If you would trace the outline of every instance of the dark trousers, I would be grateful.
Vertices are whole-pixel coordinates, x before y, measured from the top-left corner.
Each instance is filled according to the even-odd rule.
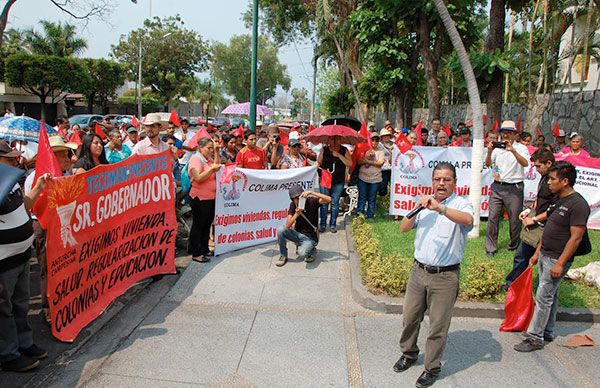
[[[35,241],[35,246],[37,259],[40,269],[40,284],[41,302],[43,308],[49,308],[47,297],[47,272],[46,249],[46,231],[42,228],[37,220],[33,220],[33,226]]]
[[[391,170],[383,170],[381,171],[382,175],[382,181],[380,184],[378,191],[379,196],[383,196],[387,195],[388,191],[388,187],[390,183],[391,179]]]
[[[502,185],[498,183],[493,183],[489,201],[489,210],[487,230],[485,242],[486,252],[496,252],[499,229],[499,224],[502,214],[503,205],[506,209],[508,214],[509,220],[510,247],[517,247],[520,241],[520,235],[522,224],[519,218],[519,214],[523,209],[523,183],[512,185]]]
[[[28,348],[33,344],[32,329],[28,322],[29,300],[30,293],[29,289],[30,283],[30,268],[29,261],[7,271],[0,272],[0,362],[9,361],[15,359],[20,356],[19,348]]]
[[[529,245],[522,241],[521,241],[516,251],[513,261],[513,268],[511,272],[506,276],[506,288],[508,288],[513,281],[526,270],[529,264],[530,258],[535,254],[536,248]]]
[[[189,243],[192,249],[192,257],[198,257],[209,253],[209,248],[208,244],[210,236],[211,226],[213,222],[215,214],[215,200],[201,200],[197,198],[192,198],[190,203],[192,210],[192,215],[193,221],[189,237]]]
[[[407,358],[414,359],[418,358],[419,350],[417,343],[421,324],[426,310],[429,309],[429,331],[425,346],[425,369],[436,374],[441,368],[441,359],[446,343],[454,305],[459,292],[459,270],[431,274],[414,264],[410,275],[404,300],[403,313],[403,329],[400,340],[400,349]]]

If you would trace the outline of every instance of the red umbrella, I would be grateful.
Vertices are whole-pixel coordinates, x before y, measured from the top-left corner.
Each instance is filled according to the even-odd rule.
[[[341,144],[355,144],[359,142],[367,142],[360,134],[350,127],[335,124],[333,125],[326,125],[316,129],[304,136],[305,140],[312,143],[327,143],[335,137],[339,138]]]

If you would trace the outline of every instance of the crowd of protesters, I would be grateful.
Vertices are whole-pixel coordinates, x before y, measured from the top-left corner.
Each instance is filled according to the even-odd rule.
[[[321,186],[318,192],[289,192],[293,204],[290,208],[291,226],[298,218],[298,199],[306,196],[312,211],[303,229],[315,231],[311,235],[328,231],[336,233],[341,199],[351,180],[350,170],[354,168],[358,191],[357,212],[369,219],[376,217],[377,196],[387,196],[391,179],[393,142],[403,132],[410,144],[431,147],[473,147],[471,124],[459,123],[454,130],[437,119],[432,120],[429,131],[421,125],[397,130],[388,120],[379,132],[373,123],[368,124],[371,146],[355,165],[351,157],[353,148],[343,144],[335,137],[326,144],[313,144],[304,140],[307,128],[297,123],[283,127],[273,123],[266,128],[261,122],[256,122],[256,130],[224,127],[191,128],[188,120],[183,119],[178,123],[164,121],[159,114],[149,113],[138,127],[126,122],[112,123],[108,120],[93,124],[86,131],[77,125],[71,126],[66,117],[58,117],[56,129],[58,134],[49,137],[49,143],[58,160],[64,175],[81,174],[98,166],[120,162],[134,155],[150,155],[167,151],[172,153],[174,180],[181,186],[186,176],[190,183],[188,200],[192,210],[192,225],[189,237],[189,250],[195,262],[208,262],[213,253],[210,248],[212,223],[215,215],[216,173],[224,165],[235,163],[239,168],[260,169],[289,169],[313,166],[332,175],[329,187]],[[23,190],[17,184],[0,207],[0,218],[11,212],[19,212],[19,223],[7,226],[20,230],[19,250],[13,251],[0,250],[0,285],[10,285],[11,295],[3,286],[0,298],[4,300],[0,308],[0,330],[6,338],[1,339],[0,360],[3,369],[17,371],[33,369],[47,353],[32,343],[31,329],[27,323],[27,309],[30,248],[34,240],[37,258],[41,268],[42,309],[48,319],[48,303],[46,299],[45,246],[45,232],[33,218],[33,224],[26,212],[45,185],[43,178],[33,184],[32,174],[36,153],[35,146],[23,141],[7,142],[0,139],[0,162],[22,168],[30,173]],[[503,206],[508,210],[511,240],[508,249],[517,250],[514,269],[507,278],[507,286],[516,278],[535,251],[533,247],[520,243],[519,235],[522,225],[542,224],[553,195],[540,186],[533,219],[523,214],[523,170],[531,160],[545,180],[554,163],[552,152],[589,156],[583,148],[583,137],[577,133],[570,133],[568,146],[564,131],[557,133],[555,144],[547,144],[541,134],[535,138],[527,132],[518,133],[513,121],[504,121],[498,131],[491,131],[486,134],[487,166],[494,169],[489,221],[486,239],[486,252],[491,257],[497,252],[498,226]],[[541,317],[526,349],[539,348]],[[559,172],[570,184],[564,191],[568,191],[574,181],[564,165]],[[528,149],[533,143],[540,150],[530,156]],[[304,254],[311,260],[315,243]],[[548,249],[544,255],[555,254]],[[496,146],[499,139],[503,147]]]

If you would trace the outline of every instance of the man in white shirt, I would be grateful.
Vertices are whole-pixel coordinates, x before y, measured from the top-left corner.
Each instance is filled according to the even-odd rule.
[[[487,256],[493,257],[497,251],[497,245],[499,222],[502,215],[503,206],[507,209],[510,229],[510,242],[507,249],[514,250],[518,247],[520,240],[520,233],[522,224],[518,216],[523,209],[524,189],[524,168],[528,166],[530,157],[527,147],[517,141],[518,135],[514,121],[503,121],[500,131],[501,137],[500,142],[487,142],[488,151],[485,162],[487,167],[494,167],[500,178],[492,184],[489,205],[488,223],[485,243]]]
[[[185,166],[189,161],[192,155],[196,151],[187,145],[194,136],[196,132],[189,129],[189,123],[188,119],[184,118],[180,120],[181,126],[181,130],[176,132],[174,135],[177,139],[181,141],[183,145],[184,154],[179,160],[180,166]]]

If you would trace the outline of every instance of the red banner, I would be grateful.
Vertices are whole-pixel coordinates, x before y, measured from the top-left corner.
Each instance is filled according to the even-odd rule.
[[[150,276],[167,273],[175,273],[175,242],[177,230],[174,195],[175,191],[169,151],[150,156],[133,156],[117,164],[99,166],[83,174],[53,180],[45,191],[48,201],[47,261],[48,273],[48,298],[50,305],[52,334],[61,341],[73,341],[81,330],[103,312],[115,298],[121,295],[132,285]]]

